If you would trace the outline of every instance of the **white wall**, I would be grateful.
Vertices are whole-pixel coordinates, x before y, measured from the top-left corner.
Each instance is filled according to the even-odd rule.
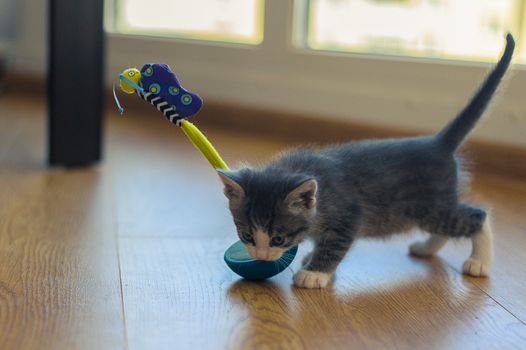
[[[31,74],[44,75],[46,68],[46,52],[47,10],[47,0],[18,0],[17,14],[14,15],[18,17],[17,37],[12,50],[13,68]]]
[[[120,71],[130,66],[140,67],[147,62],[166,62],[176,69],[185,86],[200,93],[204,98],[280,110],[297,112],[324,117],[357,121],[412,130],[435,132],[461,109],[483,79],[490,66],[486,64],[414,59],[399,59],[343,54],[312,52],[297,48],[288,40],[292,35],[292,0],[267,0],[266,11],[265,42],[259,47],[228,46],[175,40],[124,37],[110,34],[107,44],[108,51],[107,78],[110,83]],[[491,111],[474,133],[476,138],[495,142],[526,146],[526,100],[523,95],[526,90],[526,71],[516,65]],[[45,72],[45,50],[46,8],[45,1],[20,0],[24,2],[23,11],[24,22],[21,39],[15,48],[15,69],[41,74]]]
[[[16,25],[17,21],[16,14],[18,13],[16,0],[2,0],[0,3],[0,52],[9,45],[9,44],[14,38],[16,31]]]

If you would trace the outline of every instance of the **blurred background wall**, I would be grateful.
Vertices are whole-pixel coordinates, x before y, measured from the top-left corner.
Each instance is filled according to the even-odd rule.
[[[0,4],[0,89],[2,89],[5,75],[8,57],[12,49],[13,41],[14,43],[17,30],[17,18],[18,12],[16,0],[3,0]]]
[[[168,35],[162,32],[119,25],[118,10],[135,2],[118,0],[107,2],[106,20],[108,33],[107,49],[107,81],[109,85],[120,71],[129,66],[140,66],[147,62],[166,62],[176,69],[186,86],[203,94],[207,101],[254,107],[272,111],[297,113],[318,118],[328,118],[420,132],[436,131],[456,114],[464,105],[482,81],[490,66],[496,59],[504,42],[495,44],[483,60],[444,59],[411,55],[382,54],[381,47],[367,52],[356,52],[336,45],[323,47],[323,33],[309,41],[301,39],[298,29],[305,28],[306,23],[313,20],[312,13],[304,12],[308,2],[272,0],[260,1],[264,14],[261,18],[261,40],[249,45],[210,38],[197,38],[190,35]],[[47,3],[41,0],[3,0],[2,17],[9,19],[1,26],[9,38],[17,37],[9,49],[11,71],[43,77],[46,69],[46,33]],[[526,89],[526,75],[521,65],[516,65],[513,73],[492,111],[492,116],[484,121],[476,131],[475,138],[487,141],[522,146],[526,146],[526,107],[523,100],[523,93]],[[386,26],[396,28],[407,22],[394,8],[388,11],[394,15],[385,19]],[[146,15],[148,8],[158,9],[159,0],[142,4],[139,15]],[[352,1],[325,0],[327,6],[344,6]],[[420,6],[421,1],[398,1],[400,6]],[[214,9],[201,6],[200,19],[206,17],[203,13],[214,13]],[[235,6],[230,1],[221,1],[222,6]],[[160,11],[168,14],[175,20],[175,11]],[[127,16],[133,16],[129,8],[125,7]],[[419,29],[416,25],[410,32],[417,33]],[[381,2],[370,0],[375,6]]]
[[[17,3],[13,0],[3,0],[0,3],[0,52],[6,52],[9,46],[13,41],[15,37],[16,32],[17,20]]]
[[[8,54],[10,63],[10,69],[19,72],[36,75],[42,78],[45,74],[46,69],[47,25],[47,1],[43,0],[2,0],[1,5],[6,7],[7,11],[1,14],[4,18],[2,21],[2,28],[8,27],[12,41],[10,45]]]

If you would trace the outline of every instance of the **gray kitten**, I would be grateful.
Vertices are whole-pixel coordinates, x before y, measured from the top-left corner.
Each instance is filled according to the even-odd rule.
[[[244,168],[237,171],[219,171],[239,236],[253,257],[262,260],[276,260],[289,248],[309,237],[314,241],[315,247],[305,260],[302,268],[294,277],[294,282],[298,287],[321,288],[326,286],[338,265],[344,257],[355,239],[362,237],[381,237],[418,228],[431,234],[428,240],[411,245],[410,253],[420,256],[429,256],[437,252],[449,238],[469,237],[472,241],[472,254],[463,267],[464,273],[474,276],[488,276],[492,260],[492,232],[486,211],[458,201],[468,176],[462,170],[462,160],[455,152],[481,116],[498,86],[510,63],[515,45],[513,37],[508,33],[504,54],[471,101],[458,116],[436,135],[411,138],[365,141],[339,145],[319,150],[301,149],[285,153],[261,169]]]

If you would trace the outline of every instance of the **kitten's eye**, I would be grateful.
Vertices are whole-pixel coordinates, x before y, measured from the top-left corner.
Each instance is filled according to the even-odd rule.
[[[282,244],[283,244],[284,240],[283,236],[273,236],[271,240],[271,244],[274,246],[278,246]]]
[[[242,232],[241,235],[244,240],[249,242],[253,240],[253,237],[251,233],[247,232]]]

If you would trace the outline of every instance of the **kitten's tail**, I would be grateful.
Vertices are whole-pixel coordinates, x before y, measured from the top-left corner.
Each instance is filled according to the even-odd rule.
[[[515,46],[515,40],[509,32],[506,36],[506,46],[503,54],[500,60],[488,76],[478,91],[469,103],[456,118],[451,121],[445,128],[436,135],[436,139],[441,148],[449,152],[454,152],[460,145],[466,136],[471,130],[482,115],[495,92],[510,63]]]

